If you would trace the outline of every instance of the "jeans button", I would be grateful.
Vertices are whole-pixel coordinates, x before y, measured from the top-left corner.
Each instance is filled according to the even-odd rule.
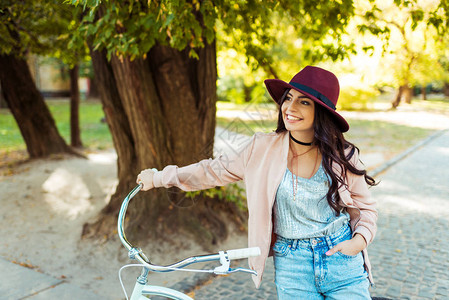
[[[315,246],[317,245],[317,242],[314,238],[311,242],[312,245]]]

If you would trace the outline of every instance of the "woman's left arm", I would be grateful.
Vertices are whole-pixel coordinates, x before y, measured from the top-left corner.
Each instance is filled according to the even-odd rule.
[[[377,230],[377,218],[376,201],[372,198],[367,184],[363,175],[356,175],[348,172],[347,177],[348,188],[354,209],[358,210],[360,214],[358,220],[351,220],[355,223],[354,226],[353,236],[351,240],[345,241],[337,245],[326,253],[327,255],[331,255],[339,251],[348,255],[355,255],[367,247],[373,240]],[[364,167],[356,154],[355,154],[351,161],[358,169],[363,169]]]
[[[348,174],[348,188],[354,205],[359,210],[360,214],[359,220],[355,222],[353,236],[357,234],[361,235],[365,240],[367,247],[373,240],[377,231],[377,222],[378,214],[376,208],[376,201],[371,196],[368,184],[367,184],[363,175],[357,175],[350,173],[352,174]],[[354,159],[355,159],[354,165],[359,169],[364,169],[363,165],[358,158],[358,154]]]

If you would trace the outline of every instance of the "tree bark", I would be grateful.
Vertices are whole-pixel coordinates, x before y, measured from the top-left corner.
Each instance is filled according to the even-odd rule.
[[[443,92],[446,97],[449,97],[449,83],[446,82],[444,83]]]
[[[409,84],[404,84],[399,87],[399,88],[393,101],[392,102],[392,108],[395,109],[399,106],[402,99],[403,98],[406,103],[410,104],[412,100],[412,89],[407,85]]]
[[[244,99],[245,103],[247,103],[251,101],[252,100],[251,97],[251,91],[252,91],[251,87],[247,86],[248,85],[243,84]]]
[[[117,162],[119,182],[115,193],[108,204],[94,222],[84,225],[83,236],[109,236],[114,233],[113,229],[122,200],[128,191],[135,186],[136,175],[143,169],[155,167],[161,169],[168,164],[185,165],[213,156],[213,143],[215,128],[216,81],[217,77],[215,44],[211,44],[197,50],[199,61],[188,57],[188,50],[178,51],[166,46],[157,45],[152,48],[145,59],[130,60],[113,56],[109,63],[104,52],[92,51],[91,55],[99,92],[118,158]],[[138,235],[167,237],[167,233],[189,233],[203,245],[209,245],[227,236],[227,226],[223,216],[227,212],[232,211],[234,207],[215,201],[207,201],[203,199],[188,200],[178,189],[158,189],[138,194],[134,204],[129,207],[130,221],[127,232],[134,236]]]
[[[99,98],[99,94],[97,84],[97,80],[95,76],[92,76],[94,77],[88,79],[88,89],[87,98]]]
[[[0,55],[0,79],[6,101],[18,125],[27,147],[30,158],[37,158],[59,153],[69,153],[76,154],[66,143],[57,130],[55,123],[46,104],[41,94],[37,89],[33,80],[28,66],[25,60],[11,55]]]
[[[424,100],[427,100],[427,91],[426,86],[422,86],[421,89],[421,94],[422,98],[420,99]]]
[[[404,89],[403,92],[405,103],[410,104],[412,103],[413,93],[413,92],[412,88],[408,85],[404,85]]]
[[[4,93],[1,86],[1,80],[0,82],[0,108],[8,108],[8,106],[5,99]]]
[[[392,108],[395,109],[399,106],[400,103],[403,95],[404,86],[402,85],[401,85],[398,90],[394,99],[392,102]]]
[[[80,127],[79,120],[79,111],[80,95],[78,82],[79,76],[79,66],[75,65],[70,71],[70,111],[71,145],[72,147],[81,148],[82,146]]]

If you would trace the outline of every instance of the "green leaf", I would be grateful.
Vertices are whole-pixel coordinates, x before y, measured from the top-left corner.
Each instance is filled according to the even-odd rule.
[[[189,57],[197,59],[199,59],[199,57],[197,53],[194,49],[190,49],[189,53]]]
[[[164,22],[162,26],[162,28],[166,27],[172,22],[175,17],[175,15],[173,14],[169,14],[165,21]]]

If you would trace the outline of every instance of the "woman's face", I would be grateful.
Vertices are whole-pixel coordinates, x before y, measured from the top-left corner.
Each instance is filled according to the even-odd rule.
[[[286,129],[292,132],[298,131],[307,132],[313,132],[313,127],[315,112],[315,102],[300,92],[293,89],[290,89],[281,107],[282,115],[283,119]]]

